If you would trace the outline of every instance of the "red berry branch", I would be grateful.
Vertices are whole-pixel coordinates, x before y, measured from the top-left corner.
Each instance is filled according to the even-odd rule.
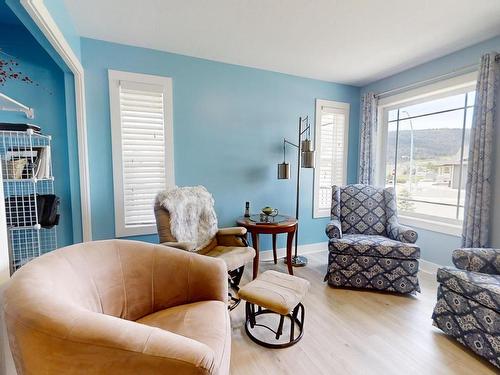
[[[4,52],[0,49],[0,86],[4,86],[8,80],[15,80],[20,81],[39,86],[39,84],[35,82],[27,75],[23,73],[19,70],[19,63],[11,56]],[[5,56],[8,58],[2,58],[1,56]]]

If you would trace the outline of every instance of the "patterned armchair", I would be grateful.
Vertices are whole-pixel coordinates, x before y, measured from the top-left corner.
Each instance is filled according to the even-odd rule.
[[[452,261],[457,268],[445,267],[438,270],[437,277],[439,284],[437,295],[437,302],[432,317],[434,325],[496,366],[500,368],[500,249],[482,249],[470,248],[454,250]]]
[[[414,293],[420,291],[417,275],[420,250],[415,244],[418,236],[413,229],[400,225],[398,221],[395,194],[393,188],[377,188],[369,185],[355,184],[342,187],[338,186],[332,186],[332,197],[331,220],[326,228],[326,233],[329,238],[329,256],[327,273],[324,279],[332,286],[343,287],[368,288],[403,293]]]

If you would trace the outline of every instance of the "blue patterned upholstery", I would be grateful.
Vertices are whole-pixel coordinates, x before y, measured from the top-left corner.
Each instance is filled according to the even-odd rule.
[[[343,187],[333,185],[332,190],[331,221],[329,227],[333,222],[340,223],[340,230],[339,239],[344,234],[382,235],[390,238],[396,240],[409,243],[415,243],[418,237],[416,232],[410,228],[399,224],[397,216],[397,206],[395,196],[394,188],[378,188],[368,185],[354,184]],[[332,238],[329,234],[327,229],[327,235]]]
[[[437,279],[440,284],[438,289],[437,302],[432,316],[434,325],[447,334],[453,336],[458,341],[489,361],[496,366],[500,368],[500,274],[498,274],[498,258],[500,250],[494,249],[458,249],[453,252],[453,263],[461,269],[445,267],[438,270]]]
[[[461,295],[496,311],[500,313],[500,275],[491,275],[467,271],[446,267],[438,269],[437,280],[440,284],[445,286],[449,289]]]
[[[328,237],[331,238],[336,238],[338,239],[342,237],[342,231],[340,221],[337,219],[332,219],[327,225],[325,231]]]
[[[397,241],[387,237],[376,235],[370,235],[352,234],[350,235],[344,235],[341,240],[330,242],[330,250],[344,254],[349,254],[357,256],[371,256],[387,258],[404,259],[419,259],[420,255],[420,249],[417,245]]]
[[[500,249],[480,248],[463,248],[461,249],[454,250],[452,258],[454,264],[457,268],[465,270],[490,274],[495,275],[500,275]]]
[[[406,293],[420,292],[417,275],[418,271],[418,261],[410,259],[406,260],[368,256],[357,256],[345,254],[340,254],[329,251],[329,258],[328,273],[326,277],[330,285],[338,287],[368,288],[392,292]]]
[[[356,184],[358,185],[349,185],[343,188],[335,187],[333,189],[340,189],[340,203],[339,201],[341,228],[343,233],[347,234],[386,235],[386,226],[387,220],[385,206],[385,199],[383,189],[377,189],[368,185]],[[332,204],[332,217],[339,217],[334,214],[334,207]],[[339,212],[335,206],[335,213]]]
[[[397,216],[397,208],[394,190],[390,188],[377,188],[369,185],[355,184],[343,187],[337,186],[332,186],[332,197],[331,220],[328,224],[325,231],[329,239],[329,263],[326,278],[331,286],[340,286],[370,288],[403,293],[411,293],[420,291],[417,276],[420,248],[414,244],[417,239],[417,233],[412,229],[399,224]]]
[[[495,366],[500,367],[500,314],[496,311],[492,310],[445,287],[440,285],[438,289],[438,299],[432,315],[433,321],[433,325],[440,329],[445,333],[453,337],[463,345],[468,347],[477,354],[485,358]]]

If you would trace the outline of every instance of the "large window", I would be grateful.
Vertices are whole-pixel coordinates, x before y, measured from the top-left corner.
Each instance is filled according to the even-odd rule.
[[[110,107],[111,115],[115,212],[115,231],[117,237],[156,233],[156,228],[153,207],[156,193],[174,184],[173,157],[172,104],[172,87],[171,78],[114,71],[109,71]]]
[[[315,133],[315,145],[317,153],[316,166],[314,173],[314,217],[330,217],[331,199],[331,191],[332,185],[342,185],[346,184],[347,165],[347,156],[349,113],[350,104],[344,103],[317,99],[316,104]]]
[[[475,95],[474,86],[469,83],[457,87],[453,86],[436,91],[428,92],[416,99],[411,99],[387,106],[382,110],[384,145],[381,149],[384,154],[382,166],[379,171],[380,178],[385,186],[394,186],[397,192],[399,212],[401,216],[418,221],[436,222],[451,227],[459,228],[463,219],[469,141]]]

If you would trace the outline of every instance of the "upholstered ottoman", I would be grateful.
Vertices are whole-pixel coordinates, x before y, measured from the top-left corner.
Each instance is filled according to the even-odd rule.
[[[302,338],[303,334],[305,311],[302,301],[308,291],[310,284],[307,280],[291,275],[269,270],[261,274],[254,280],[242,287],[239,291],[239,298],[246,300],[246,318],[245,329],[248,336],[255,342],[260,345],[270,348],[283,348],[288,347],[296,343]],[[283,334],[284,322],[286,317],[290,320],[290,326],[289,341],[280,343],[264,341],[256,337],[252,332],[255,327],[263,327],[274,333],[276,341]],[[266,325],[261,323],[258,317],[265,314],[275,314],[279,315],[279,323],[277,329],[275,330]],[[299,329],[298,335],[295,334],[295,324]]]

